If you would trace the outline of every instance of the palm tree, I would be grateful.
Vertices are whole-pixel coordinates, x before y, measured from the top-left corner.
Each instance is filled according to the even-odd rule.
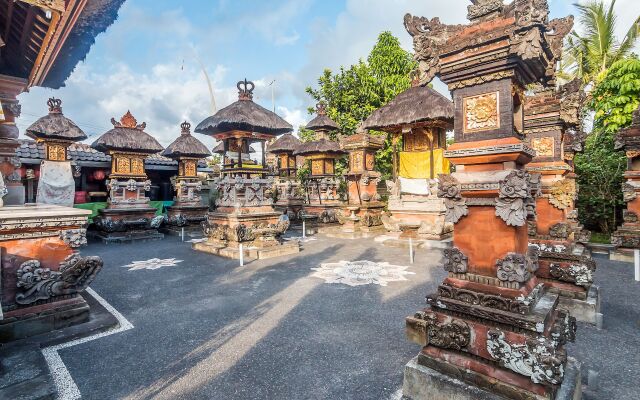
[[[576,77],[582,78],[585,83],[592,83],[615,62],[629,55],[633,48],[640,33],[640,16],[637,17],[621,42],[616,38],[615,33],[617,18],[613,11],[616,0],[612,0],[607,10],[602,0],[591,0],[585,4],[573,4],[579,11],[579,21],[584,30],[584,35],[580,35],[574,30],[567,38],[563,63],[560,65],[562,78],[569,80]]]

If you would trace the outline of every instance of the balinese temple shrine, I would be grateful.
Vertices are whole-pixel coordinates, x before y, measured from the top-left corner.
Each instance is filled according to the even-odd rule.
[[[268,152],[274,156],[276,165],[275,172],[276,201],[274,205],[275,209],[283,213],[288,215],[291,221],[297,221],[301,219],[303,206],[304,196],[303,189],[297,178],[297,158],[293,153],[298,148],[301,143],[299,139],[292,134],[288,133],[279,137],[268,146]]]
[[[154,137],[144,131],[146,123],[139,124],[132,114],[128,110],[119,121],[111,119],[113,128],[102,135],[92,144],[92,148],[106,153],[111,156],[112,162],[111,170],[108,176],[108,186],[109,194],[107,207],[99,210],[98,214],[94,219],[98,238],[106,242],[117,242],[137,240],[148,240],[161,239],[165,236],[157,231],[164,219],[162,215],[156,217],[156,208],[150,206],[149,199],[146,194],[151,188],[151,183],[145,171],[145,159],[151,155],[160,152],[163,148]]]
[[[529,220],[529,242],[539,250],[539,267],[536,273],[539,279],[547,285],[550,291],[560,294],[560,307],[569,310],[571,315],[582,321],[595,324],[600,312],[600,302],[599,289],[593,282],[596,265],[588,253],[583,241],[588,241],[588,236],[579,224],[572,222],[577,220],[575,205],[577,194],[576,175],[571,164],[566,161],[565,148],[578,144],[581,137],[580,110],[583,102],[580,82],[577,80],[556,90],[552,88],[542,89],[537,94],[526,97],[525,116],[526,141],[536,152],[536,156],[526,167],[527,172],[540,175],[540,194],[536,200],[536,217]]]
[[[547,0],[517,0],[510,4],[486,0],[468,6],[469,25],[445,25],[438,19],[405,15],[405,26],[414,40],[415,57],[419,64],[417,77],[423,86],[437,76],[451,91],[455,107],[454,140],[444,154],[455,167],[455,173],[440,176],[438,192],[447,206],[447,220],[454,222],[453,247],[444,251],[443,267],[448,274],[435,293],[427,296],[427,307],[406,319],[407,337],[421,346],[421,351],[405,368],[403,394],[410,399],[433,398],[480,399],[577,399],[581,394],[580,364],[568,356],[564,345],[575,339],[576,319],[558,308],[559,295],[548,290],[535,274],[538,268],[537,249],[529,248],[527,218],[535,209],[535,181],[525,169],[536,153],[524,140],[524,86],[537,82],[545,85],[555,77],[554,70],[562,50],[562,43],[570,17],[550,21]]]
[[[200,160],[207,157],[211,154],[205,145],[189,133],[191,124],[185,121],[181,125],[181,135],[175,140],[163,151],[162,156],[178,161],[178,175],[171,181],[175,191],[174,204],[168,207],[164,230],[169,233],[181,234],[183,228],[193,231],[201,232],[201,224],[206,218],[208,206],[202,204],[200,193],[202,189],[202,182],[197,173],[197,167]]]
[[[265,164],[265,142],[278,135],[292,132],[292,126],[276,114],[253,102],[253,92],[255,85],[246,79],[237,83],[239,99],[198,124],[194,132],[209,135],[223,143],[225,158],[220,178],[215,182],[219,195],[215,202],[215,210],[207,214],[207,220],[202,223],[207,241],[193,244],[193,249],[232,258],[240,258],[241,250],[244,257],[258,259],[267,258],[299,252],[299,245],[294,242],[283,243],[281,236],[289,227],[289,218],[273,208],[274,196],[273,190],[274,180]],[[260,145],[262,152],[262,163],[245,165],[244,160],[252,144]],[[227,155],[231,149],[236,154],[235,158]]]
[[[392,180],[386,181],[389,191],[388,214],[383,215],[382,220],[391,238],[403,238],[408,237],[425,240],[440,240],[450,238],[453,227],[451,221],[445,221],[445,201],[437,197],[437,182],[439,174],[449,174],[450,166],[443,153],[446,148],[446,132],[452,129],[454,112],[453,103],[430,87],[418,85],[410,88],[400,94],[386,105],[375,111],[364,121],[365,129],[384,131],[390,136],[392,143]]]
[[[44,147],[45,159],[41,161],[36,203],[41,204],[55,204],[70,207],[74,205],[75,191],[75,184],[71,163],[68,157],[68,147],[75,142],[84,140],[88,137],[75,123],[63,115],[60,99],[50,98],[47,103],[49,110],[49,114],[40,118],[26,129],[26,136],[33,138],[38,143],[43,143]]]
[[[316,105],[316,117],[307,123],[306,128],[315,132],[315,140],[301,143],[293,155],[304,157],[309,169],[309,174],[305,183],[306,198],[304,208],[305,215],[316,217],[319,224],[325,226],[338,222],[338,213],[344,202],[341,198],[339,192],[340,181],[336,174],[336,161],[346,156],[347,152],[341,149],[339,142],[332,139],[331,135],[339,131],[338,125],[326,113],[326,107],[322,102]]]
[[[627,207],[623,211],[623,224],[612,234],[611,243],[616,246],[616,251],[611,253],[611,259],[623,261],[634,261],[634,249],[640,249],[640,133],[640,107],[633,112],[632,123],[629,127],[622,130],[617,134],[615,142],[616,148],[624,151],[627,158],[627,169],[624,174],[625,181],[622,186],[623,197]]]
[[[355,134],[342,138],[341,143],[341,148],[349,153],[348,171],[343,174],[347,185],[347,201],[338,214],[338,219],[341,225],[327,235],[348,238],[373,237],[385,231],[381,218],[385,206],[378,191],[378,184],[381,179],[381,173],[375,170],[376,164],[375,160],[376,152],[384,147],[385,136],[372,135],[359,126]]]
[[[116,19],[121,0],[106,0],[98,7],[91,7],[91,2],[35,1],[3,1],[2,9],[7,11],[0,20],[0,182],[0,302],[2,309],[0,320],[0,342],[11,341],[86,322],[91,319],[89,306],[80,293],[89,286],[103,265],[100,257],[82,257],[77,251],[86,241],[86,228],[89,211],[49,204],[25,204],[25,190],[18,170],[21,166],[15,150],[20,146],[15,119],[20,116],[21,108],[17,96],[33,87],[60,88],[80,60],[84,59],[97,35],[104,30]],[[43,138],[49,151],[47,162],[56,159],[63,163],[64,144],[79,137],[80,133],[68,124],[65,132],[57,132],[57,128],[65,129],[61,116],[50,116],[52,131],[38,128],[35,134],[63,140],[57,149],[54,140]],[[78,327],[75,334],[80,334],[84,328]]]

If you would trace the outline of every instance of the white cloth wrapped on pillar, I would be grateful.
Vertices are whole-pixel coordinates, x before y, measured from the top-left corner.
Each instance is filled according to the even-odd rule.
[[[51,204],[72,207],[74,203],[75,187],[75,183],[72,172],[71,162],[51,161],[42,161],[40,169],[40,176],[38,184],[37,198],[36,201],[39,204]]]
[[[2,174],[0,172],[0,207],[4,206],[3,205],[3,198],[8,192],[7,188],[6,188]]]

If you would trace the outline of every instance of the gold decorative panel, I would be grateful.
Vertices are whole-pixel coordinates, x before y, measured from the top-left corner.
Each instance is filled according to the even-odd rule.
[[[48,160],[55,161],[66,161],[67,157],[66,156],[66,148],[64,145],[56,144],[48,144],[47,147],[47,156]]]
[[[553,157],[555,153],[554,146],[554,137],[540,137],[538,138],[532,138],[531,142],[531,146],[536,152],[538,157]]]
[[[496,92],[463,98],[463,131],[466,133],[496,129],[500,127],[499,120],[499,93]]]
[[[184,164],[184,175],[190,177],[196,176],[197,175],[196,168],[196,163],[193,161],[185,161]]]
[[[123,157],[119,157],[117,158],[116,167],[116,172],[120,174],[130,174],[131,172],[130,162],[129,158]]]
[[[132,174],[137,175],[145,175],[144,165],[144,161],[142,159],[138,158],[132,158],[131,163],[131,170]]]
[[[430,149],[431,134],[426,132],[422,130],[417,130],[411,133],[404,134],[403,139],[404,147],[404,151],[412,152],[416,151],[426,151]]]
[[[366,161],[365,162],[366,170],[368,170],[370,171],[374,169],[375,161],[375,155],[372,153],[366,153],[365,159]]]
[[[334,163],[332,159],[330,159],[324,161],[325,165],[325,174],[334,174]]]
[[[324,160],[320,159],[321,160],[312,160],[311,163],[311,174],[314,175],[320,175],[324,174],[323,167]]]
[[[364,162],[362,153],[360,152],[355,152],[351,154],[351,170],[355,172],[362,171],[363,169],[363,162]]]
[[[293,157],[288,159],[289,161],[289,168],[296,168],[296,162],[295,157]]]

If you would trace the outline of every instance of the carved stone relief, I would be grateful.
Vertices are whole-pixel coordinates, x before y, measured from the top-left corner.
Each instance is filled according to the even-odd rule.
[[[526,199],[531,196],[530,183],[531,176],[524,170],[513,170],[504,180],[500,181],[500,187],[499,196],[496,200],[496,215],[503,219],[508,225],[515,226],[523,226],[526,221],[527,214],[526,203]]]
[[[499,128],[499,92],[496,92],[463,98],[463,115],[464,119],[463,128],[463,133],[468,133]]]
[[[430,345],[447,349],[462,350],[470,344],[471,338],[471,330],[468,324],[462,320],[454,319],[448,322],[438,322],[436,315],[430,312],[417,312],[414,317],[421,322],[421,326],[425,330],[427,342],[423,345]]]
[[[468,208],[466,204],[466,200],[461,196],[461,185],[452,175],[440,174],[438,178],[438,197],[446,199],[444,201],[446,209],[445,217],[445,221],[455,224],[464,216],[468,215]]]
[[[468,257],[461,252],[456,246],[452,248],[448,248],[444,250],[444,269],[449,272],[456,273],[466,273],[468,269]]]

